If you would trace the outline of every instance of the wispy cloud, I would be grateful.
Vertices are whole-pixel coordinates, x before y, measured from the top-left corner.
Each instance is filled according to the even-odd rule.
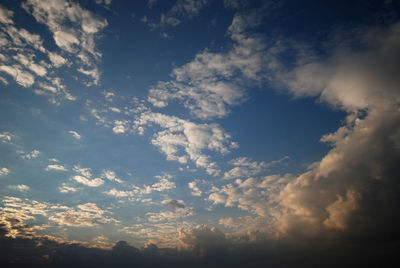
[[[80,134],[78,132],[74,131],[70,130],[72,131],[68,131],[68,133],[72,135],[76,140],[80,140],[82,138]]]
[[[47,171],[53,170],[58,171],[68,171],[68,170],[65,166],[56,164],[52,164],[48,165],[45,169]]]
[[[30,190],[30,187],[26,185],[22,184],[18,184],[20,185],[9,185],[8,188],[10,189],[17,190],[21,192],[26,192]]]

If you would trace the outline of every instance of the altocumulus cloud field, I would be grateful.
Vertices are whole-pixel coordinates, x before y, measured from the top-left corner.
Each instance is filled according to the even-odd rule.
[[[136,1],[101,0],[72,1],[61,0],[3,1],[0,7],[0,263],[12,267],[334,267],[386,266],[399,260],[397,253],[400,243],[400,7],[397,1],[354,0],[350,1],[256,1],[218,0]]]

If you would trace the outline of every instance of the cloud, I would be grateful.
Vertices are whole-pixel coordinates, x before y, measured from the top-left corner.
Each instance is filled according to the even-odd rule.
[[[185,205],[183,201],[183,200],[168,199],[161,201],[161,204],[165,205],[168,209],[167,211],[155,212],[149,212],[145,215],[149,217],[148,218],[149,222],[153,223],[164,222],[176,221],[177,219],[184,218],[195,215],[193,208],[187,207]]]
[[[208,119],[226,116],[230,111],[231,106],[237,105],[246,100],[244,88],[250,87],[251,85],[256,86],[258,82],[266,81],[268,66],[272,66],[275,60],[274,53],[276,49],[273,43],[269,48],[266,42],[259,37],[249,35],[245,30],[260,24],[259,14],[254,14],[251,16],[236,15],[233,20],[228,32],[233,42],[233,48],[226,52],[216,53],[212,53],[207,50],[198,53],[192,61],[183,66],[174,68],[171,74],[173,79],[167,82],[159,82],[149,90],[148,101],[157,107],[163,107],[167,106],[169,101],[176,100],[182,103],[195,116],[202,119]]]
[[[6,132],[2,132],[1,134],[0,132],[0,138],[1,142],[6,143],[7,143],[11,142],[13,135],[10,133]]]
[[[11,66],[1,65],[0,68],[0,72],[4,72],[8,74],[13,77],[16,82],[20,85],[24,87],[28,87],[32,86],[35,80],[33,75],[29,72],[25,71],[23,71],[21,67],[17,65]]]
[[[14,13],[13,11],[7,9],[2,6],[0,6],[0,22],[4,24],[12,24],[13,22],[12,18]]]
[[[238,178],[243,177],[247,177],[256,175],[266,170],[270,167],[290,158],[286,156],[278,160],[272,161],[269,163],[263,161],[261,162],[251,161],[251,159],[244,157],[237,158],[231,161],[229,163],[235,167],[230,170],[226,172],[225,171],[223,178],[226,179]]]
[[[108,191],[104,192],[104,194],[117,197],[130,197],[150,194],[156,191],[157,192],[162,192],[170,190],[176,188],[176,184],[172,181],[171,182],[172,176],[169,174],[165,174],[161,175],[154,176],[159,180],[151,185],[144,185],[141,187],[139,187],[135,185],[131,185],[132,190],[118,190],[114,188]]]
[[[292,70],[279,74],[282,83],[286,85],[289,92],[297,97],[314,96],[334,107],[346,111],[348,115],[343,125],[335,132],[323,136],[320,141],[328,143],[333,147],[323,158],[308,171],[302,174],[283,188],[279,195],[274,197],[278,206],[271,212],[275,215],[277,232],[283,235],[288,235],[312,237],[325,235],[333,233],[338,236],[368,237],[372,234],[380,237],[385,236],[388,232],[397,233],[394,222],[398,222],[398,198],[396,176],[398,168],[396,164],[400,158],[399,111],[398,104],[400,100],[400,81],[396,71],[399,67],[399,39],[394,37],[400,33],[400,24],[396,23],[385,29],[364,29],[352,37],[352,42],[362,42],[364,49],[355,51],[343,41],[339,47],[333,48],[330,55],[325,58],[304,56],[300,54],[299,65]]]
[[[128,123],[130,122],[127,120],[115,120],[113,129],[112,129],[115,134],[121,134],[127,132],[129,128]]]
[[[236,179],[234,184],[231,183],[224,185],[220,188],[213,186],[207,199],[215,205],[222,204],[226,207],[236,207],[242,210],[250,212],[256,215],[266,217],[269,215],[271,208],[275,207],[275,199],[279,193],[293,178],[293,176],[289,174],[283,175],[285,176],[273,175],[266,176],[259,178],[249,178],[245,180]]]
[[[104,180],[100,179],[101,178],[89,179],[83,176],[78,175],[74,175],[76,176],[71,177],[71,180],[73,180],[77,182],[85,185],[91,187],[98,187],[104,184]]]
[[[147,24],[152,29],[164,27],[173,27],[177,26],[181,23],[181,19],[187,18],[191,18],[199,13],[206,5],[208,1],[206,0],[177,0],[171,8],[166,14],[162,13],[158,23],[156,23],[152,20],[148,19],[147,16],[144,16],[141,21]],[[152,7],[157,1],[148,1],[149,8],[153,8]]]
[[[167,156],[167,160],[177,161],[180,163],[187,163],[189,159],[194,162],[196,166],[205,168],[208,174],[218,175],[219,171],[215,163],[211,162],[208,156],[203,153],[203,150],[215,151],[222,154],[229,153],[230,140],[230,135],[226,133],[216,124],[198,124],[179,118],[158,113],[144,112],[134,121],[134,127],[136,128],[153,124],[157,124],[163,129],[154,135],[151,143],[157,147]]]
[[[189,189],[193,190],[191,191],[191,195],[196,196],[200,196],[202,195],[202,191],[198,188],[197,183],[196,181],[191,181],[193,182],[189,182],[188,185]]]
[[[47,171],[53,170],[60,171],[68,171],[68,170],[65,166],[56,164],[50,164],[52,165],[48,165],[45,169]]]
[[[211,228],[205,225],[199,225],[193,228],[183,228],[179,229],[179,234],[178,238],[182,247],[188,250],[191,250],[195,252],[200,255],[205,255],[214,250],[219,248],[223,248],[227,243],[225,236],[221,231],[213,227]]]
[[[21,158],[26,159],[32,159],[38,157],[38,156],[40,153],[40,151],[35,149],[36,150],[34,150],[30,153],[26,154],[25,155],[23,151],[22,154],[24,155],[21,155]]]
[[[103,178],[105,178],[109,180],[119,182],[117,183],[121,183],[123,182],[120,178],[119,179],[116,175],[114,171],[108,170],[103,170],[103,172],[101,176]]]
[[[58,188],[61,193],[65,193],[76,192],[78,189],[74,187],[72,187],[65,183],[61,183],[63,184]]]
[[[70,130],[72,131],[68,131],[68,133],[70,133],[76,140],[80,140],[81,138],[81,136],[78,132],[74,131]]]
[[[9,174],[10,172],[8,168],[2,167],[4,168],[0,168],[0,176],[5,176]]]
[[[22,184],[18,184],[20,185],[11,185],[7,187],[14,190],[17,190],[21,192],[26,192],[31,189],[30,188],[30,187],[26,185]]]
[[[66,211],[57,213],[53,216],[49,217],[49,220],[58,223],[59,225],[74,226],[96,226],[102,223],[110,223],[116,220],[107,216],[106,215],[107,211],[100,208],[94,203],[86,203],[77,206],[77,209],[69,209]]]
[[[0,53],[2,62],[0,66],[0,71],[9,75],[20,85],[27,88],[33,87],[36,83],[40,88],[33,88],[33,92],[38,95],[50,96],[49,101],[55,104],[59,104],[59,99],[66,99],[72,101],[76,99],[67,91],[63,85],[58,82],[58,85],[50,90],[50,87],[46,81],[51,81],[55,85],[55,81],[59,80],[56,73],[52,71],[51,67],[59,68],[64,65],[70,65],[66,59],[54,52],[47,50],[43,45],[43,41],[40,35],[32,33],[25,29],[15,27],[12,18],[13,11],[1,7],[1,13],[11,15],[7,17],[7,24],[1,29],[6,34],[1,37],[2,45],[0,49]],[[43,59],[43,54],[47,55],[50,63]],[[8,83],[3,77],[3,82]]]
[[[166,205],[174,209],[183,208],[185,208],[184,202],[182,200],[168,199],[167,200],[163,200],[161,203],[164,205]]]

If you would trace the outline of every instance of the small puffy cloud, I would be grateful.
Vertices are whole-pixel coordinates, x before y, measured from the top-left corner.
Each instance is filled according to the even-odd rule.
[[[0,168],[0,176],[5,176],[9,174],[10,172],[8,168],[2,167],[4,168]]]
[[[176,184],[172,181],[171,180],[172,176],[168,174],[162,174],[164,175],[159,175],[154,177],[159,179],[159,181],[154,183],[151,185],[144,185],[141,187],[134,185],[131,186],[132,190],[118,190],[114,188],[108,191],[105,191],[104,194],[116,197],[131,197],[136,196],[147,195],[152,193],[156,191],[157,192],[161,192],[168,191],[168,190],[176,188]]]
[[[76,165],[73,167],[73,171],[74,171],[81,174],[83,176],[89,178],[92,176],[91,169],[89,168],[82,168],[78,165]]]
[[[33,85],[35,81],[34,77],[30,72],[23,70],[20,66],[16,65],[12,66],[2,65],[0,67],[0,72],[4,72],[13,77],[16,82],[20,85],[24,87],[29,87]]]
[[[74,187],[67,185],[69,184],[63,183],[62,184],[59,188],[58,188],[61,193],[65,193],[76,192],[78,189]]]
[[[104,184],[104,180],[100,179],[101,178],[89,179],[83,176],[77,175],[74,176],[70,179],[73,180],[84,185],[91,187],[98,187]]]
[[[67,132],[72,135],[76,140],[80,140],[81,139],[81,135],[77,132],[72,130]]]
[[[45,169],[47,171],[53,170],[58,171],[68,171],[68,170],[65,166],[56,164],[52,164],[48,165]]]
[[[177,208],[172,211],[151,212],[146,213],[146,216],[148,216],[148,220],[153,223],[165,222],[174,221],[178,219],[187,217],[192,216],[194,215],[194,211],[192,209],[186,208]]]
[[[0,22],[4,24],[13,24],[13,20],[12,19],[14,12],[5,8],[4,7],[0,5]]]
[[[116,220],[105,215],[109,212],[100,208],[94,203],[87,203],[83,204],[77,206],[77,209],[70,208],[65,211],[56,213],[54,216],[49,217],[49,221],[50,220],[59,224],[59,225],[74,226],[78,227],[79,226],[87,226],[91,227],[93,226],[97,226],[101,223],[106,223],[115,222]]]
[[[121,110],[119,108],[115,107],[109,107],[109,110],[116,113],[121,113]]]
[[[34,150],[30,153],[21,155],[21,158],[26,159],[32,159],[38,157],[38,156],[40,153],[40,151],[35,149],[36,150]]]
[[[181,208],[185,208],[184,202],[182,200],[168,199],[167,200],[163,200],[161,203],[164,205],[168,206],[174,209]]]
[[[4,132],[0,133],[0,138],[1,142],[6,143],[11,142],[11,140],[13,136],[13,135],[7,132]]]
[[[202,192],[197,185],[197,182],[195,181],[191,181],[193,182],[189,182],[188,185],[189,189],[193,190],[191,191],[191,195],[196,196],[201,196],[202,194]]]
[[[11,185],[7,187],[14,190],[17,190],[21,192],[26,192],[31,189],[30,188],[30,187],[26,185],[22,184],[18,184],[20,185]]]
[[[127,120],[116,120],[115,122],[114,120],[114,125],[113,129],[112,129],[115,134],[120,134],[124,133],[129,130],[129,126],[128,125],[129,121]]]
[[[101,176],[103,178],[105,178],[111,181],[115,181],[119,183],[120,183],[124,182],[119,178],[116,175],[114,171],[108,170],[103,170],[103,172]]]
[[[248,177],[256,175],[266,170],[270,167],[279,163],[280,163],[289,158],[290,157],[286,156],[282,158],[281,159],[272,161],[268,163],[263,161],[261,162],[253,161],[250,159],[246,157],[242,157],[234,159],[229,163],[235,167],[230,170],[226,172],[225,171],[223,178],[226,179],[239,178],[244,177]]]
[[[230,148],[229,144],[230,135],[226,133],[216,124],[198,124],[180,118],[159,113],[144,112],[135,120],[134,125],[135,128],[157,124],[163,129],[156,133],[151,142],[163,152],[167,156],[167,160],[177,161],[183,164],[190,160],[194,162],[199,167],[205,168],[208,174],[218,175],[219,171],[217,167],[216,163],[210,161],[209,157],[202,152],[206,150],[214,151],[223,154],[228,153]]]
[[[116,95],[112,92],[103,91],[103,94],[106,100],[110,102],[114,100],[113,99],[115,96]]]
[[[67,63],[67,60],[61,56],[55,53],[49,51],[48,56],[51,62],[54,67],[58,68],[62,66]]]

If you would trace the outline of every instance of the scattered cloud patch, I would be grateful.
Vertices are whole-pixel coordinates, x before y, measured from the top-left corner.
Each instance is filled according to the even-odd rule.
[[[58,188],[61,193],[70,193],[70,192],[72,193],[77,191],[78,189],[74,187],[70,186],[66,183],[62,183],[62,185]]]
[[[197,182],[195,181],[191,181],[193,182],[189,182],[188,185],[189,189],[191,189],[191,195],[196,196],[200,196],[202,195],[202,191],[200,189],[197,185]]]
[[[0,168],[0,176],[5,176],[9,174],[10,172],[8,168],[2,167],[4,168]]]
[[[36,150],[34,150],[31,152],[27,154],[25,154],[22,150],[21,155],[22,153],[21,158],[26,159],[30,159],[37,158],[39,156],[40,152],[41,151],[34,149]]]
[[[68,171],[68,170],[65,166],[56,164],[52,164],[48,165],[45,169],[47,171],[53,170],[58,171]]]
[[[75,138],[76,140],[80,140],[82,138],[80,134],[78,132],[74,131],[70,130],[72,131],[68,131],[68,133],[72,135],[74,139]]]
[[[26,192],[30,190],[30,187],[26,185],[22,184],[18,184],[20,185],[9,185],[8,188],[15,190],[17,190],[21,192]]]

